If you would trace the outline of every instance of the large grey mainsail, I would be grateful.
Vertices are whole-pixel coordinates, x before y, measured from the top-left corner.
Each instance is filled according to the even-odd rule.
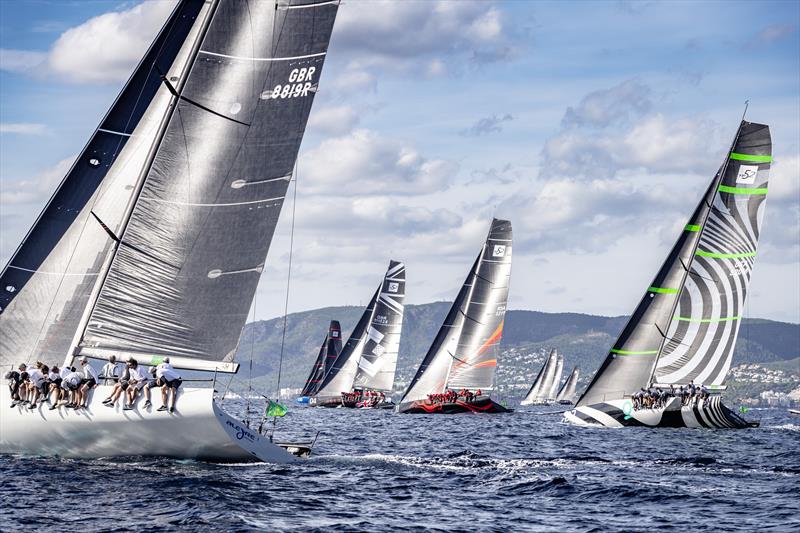
[[[460,388],[493,390],[497,358],[507,304],[512,255],[512,230],[510,221],[494,219],[486,240],[444,322],[414,377],[403,395],[402,402],[411,402],[425,399],[430,394],[438,394],[449,388]]]
[[[694,377],[706,379],[710,385],[720,383],[729,366],[753,261],[764,204],[771,152],[771,144],[768,126],[742,121],[726,158],[667,258],[578,404],[585,405],[622,398],[650,384],[654,375],[663,383],[682,383]]]
[[[378,289],[373,296],[334,364],[324,379],[317,393],[318,398],[340,398],[342,392],[350,392],[354,387],[373,390],[390,391],[393,383],[400,338],[404,307],[403,303],[405,292],[405,268],[402,262],[390,261],[389,267]]]
[[[161,76],[180,77],[186,66],[193,38],[198,32],[208,11],[202,0],[182,0],[176,7],[113,104],[36,221],[0,275],[0,364],[5,365],[19,358],[35,358],[51,364],[60,362],[69,349],[92,291],[113,242],[103,225],[118,230],[119,206],[129,202],[135,182],[152,140],[152,136],[169,105],[169,95],[162,85]]]
[[[579,369],[576,365],[559,391],[555,399],[559,402],[572,402],[575,396],[579,377]]]
[[[101,356],[109,353],[157,356],[169,355],[185,367],[209,368],[207,363],[232,360],[264,263],[296,159],[320,75],[337,9],[338,2],[218,0],[212,3],[213,17],[200,37],[189,75],[181,88],[164,81],[177,100],[151,162],[138,197],[88,321],[77,353]]]
[[[557,359],[558,355],[556,349],[552,349],[548,357],[536,377],[531,387],[522,402],[522,405],[544,402],[547,397],[557,364]]]

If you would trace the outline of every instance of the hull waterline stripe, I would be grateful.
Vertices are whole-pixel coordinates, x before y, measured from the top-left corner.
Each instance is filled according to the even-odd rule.
[[[735,160],[753,162],[764,163],[768,163],[772,161],[771,155],[752,155],[732,152],[730,155],[730,159]]]
[[[630,351],[615,349],[610,349],[611,353],[623,355],[654,355],[658,353],[658,350],[638,351]]]
[[[312,54],[299,56],[285,57],[264,58],[241,56],[237,56],[224,54],[201,50],[200,53],[217,57],[221,57],[231,59],[255,61],[264,61],[268,62],[279,61],[286,61],[304,59],[325,56],[327,52],[323,52]]]
[[[769,189],[765,188],[743,188],[720,185],[718,189],[721,192],[732,194],[759,195],[766,195]]]
[[[688,317],[683,317],[677,316],[672,319],[675,321],[680,321],[700,323],[712,323],[741,320],[741,316],[722,317],[718,318],[703,319]]]
[[[695,255],[702,257],[713,258],[736,258],[755,257],[757,252],[731,253],[717,253],[709,252],[702,250],[697,250]]]
[[[696,232],[700,231],[701,227],[700,225],[696,225],[688,224],[684,227],[685,231]]]
[[[678,289],[672,288],[652,287],[652,286],[647,289],[649,293],[650,292],[666,294],[676,294],[679,292]]]

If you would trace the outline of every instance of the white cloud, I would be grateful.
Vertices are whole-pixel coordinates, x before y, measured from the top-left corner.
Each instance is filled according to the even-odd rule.
[[[12,182],[4,179],[4,182],[11,185],[0,190],[0,204],[15,205],[40,204],[50,196],[71,167],[76,157],[72,156],[60,161],[54,166],[39,173],[31,178]]]
[[[123,81],[129,77],[133,68],[141,58],[149,45],[174,8],[175,2],[172,0],[144,2],[124,11],[106,13],[93,18],[78,26],[65,31],[54,43],[49,53],[47,61],[50,72],[68,81],[80,83],[112,82]]]
[[[308,124],[308,128],[313,131],[327,134],[338,135],[344,134],[352,130],[359,123],[359,116],[355,109],[347,105],[325,107],[318,105],[312,109]]]
[[[33,135],[44,135],[49,131],[47,126],[43,124],[31,123],[0,123],[0,134],[10,134]]]
[[[364,129],[358,129],[347,135],[325,140],[317,147],[307,152],[302,158],[301,177],[303,191],[315,194],[373,195],[380,194],[417,195],[446,189],[457,171],[457,164],[440,159],[428,160],[417,152],[411,145],[383,137],[376,132]]]
[[[12,72],[16,72],[25,73],[33,71],[42,65],[47,60],[47,54],[44,52],[8,49],[4,48],[0,50],[0,70]]]
[[[773,202],[782,203],[800,203],[800,156],[796,155],[782,156],[777,157],[771,167],[769,183],[768,205]]]
[[[611,88],[594,91],[586,95],[577,106],[571,106],[567,108],[562,123],[563,127],[578,126],[593,126],[604,127],[614,122],[618,122],[634,116],[640,116],[649,110],[652,105],[650,88],[646,85],[637,80],[627,80]]]

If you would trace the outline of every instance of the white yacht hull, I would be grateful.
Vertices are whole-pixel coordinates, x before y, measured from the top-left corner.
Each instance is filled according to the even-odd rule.
[[[223,411],[213,397],[213,390],[209,388],[181,388],[174,413],[156,410],[161,405],[160,390],[154,390],[153,406],[145,409],[141,397],[133,410],[122,410],[122,398],[115,407],[106,407],[101,401],[110,395],[111,386],[98,386],[92,393],[88,409],[75,410],[62,407],[52,410],[47,402],[41,403],[33,410],[21,405],[12,408],[8,389],[0,391],[0,453],[87,458],[126,456],[156,456],[226,462],[255,461],[286,463],[293,461],[295,457]]]

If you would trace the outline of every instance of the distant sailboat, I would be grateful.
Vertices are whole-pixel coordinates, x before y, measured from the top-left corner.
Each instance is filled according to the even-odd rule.
[[[488,393],[493,390],[497,358],[507,304],[512,258],[512,230],[510,221],[494,219],[486,240],[476,260],[433,342],[401,400],[398,411],[406,413],[507,412],[506,408],[491,400]],[[468,389],[472,395],[481,392],[473,398],[453,397],[460,389]]]
[[[316,394],[322,383],[324,377],[328,372],[342,349],[340,323],[333,319],[330,323],[328,332],[321,346],[314,364],[298,399],[298,403],[308,403],[310,396]]]
[[[550,392],[553,383],[555,379],[559,356],[556,349],[552,349],[549,356],[545,362],[524,399],[522,400],[521,405],[547,405]]]
[[[556,397],[556,400],[559,404],[570,405],[574,403],[579,375],[579,369],[576,365],[559,391]]]
[[[382,407],[386,404],[390,405],[388,398],[393,386],[403,318],[405,290],[405,267],[403,263],[391,261],[382,282],[374,294],[346,343],[326,374],[319,387],[310,400],[311,405],[327,407]]]
[[[562,355],[558,353],[555,370],[550,386],[547,396],[548,403],[552,403],[556,401],[560,383],[563,372],[564,359]]]
[[[0,364],[8,368],[25,360],[70,366],[77,355],[103,360],[112,355],[134,357],[143,365],[156,365],[168,356],[175,368],[233,374],[240,366],[233,360],[281,210],[317,87],[338,7],[338,1],[292,0],[249,2],[238,0],[182,0],[0,276]],[[224,412],[213,388],[182,388],[174,415],[137,404],[132,411],[100,405],[110,386],[95,388],[87,409],[29,410],[20,405],[10,408],[8,393],[0,393],[0,452],[87,457],[135,455],[155,455],[216,460],[289,462],[295,458],[258,431]]]
[[[755,425],[723,405],[718,392],[724,389],[743,313],[747,288],[750,282],[765,205],[772,147],[769,126],[742,121],[725,160],[667,258],[574,410],[565,415],[567,420],[578,425],[743,428]],[[638,390],[643,388],[666,389],[691,386],[705,391],[684,402],[680,397],[669,397],[664,406],[636,408]]]

